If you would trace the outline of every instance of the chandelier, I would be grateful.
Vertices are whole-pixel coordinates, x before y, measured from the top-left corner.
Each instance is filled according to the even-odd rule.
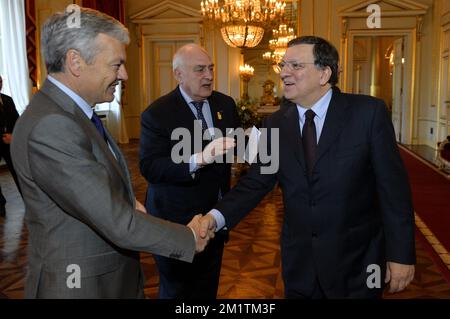
[[[274,65],[274,69],[278,74],[279,72],[277,65],[282,59],[287,49],[288,42],[295,38],[294,29],[289,27],[285,24],[280,24],[277,30],[273,29],[273,39],[269,40],[269,49],[273,51],[264,52],[263,59],[269,62]]]
[[[270,25],[271,22],[283,16],[286,5],[287,4],[281,0],[205,0],[201,2],[201,10],[205,21],[218,26],[220,29],[223,40],[231,47],[244,48],[254,47],[259,44],[263,37],[265,26]]]

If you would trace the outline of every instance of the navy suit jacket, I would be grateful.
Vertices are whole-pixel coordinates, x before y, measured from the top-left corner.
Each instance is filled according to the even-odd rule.
[[[408,264],[415,264],[414,219],[409,183],[396,143],[392,124],[383,101],[369,96],[346,94],[341,93],[338,88],[333,88],[333,93],[319,142],[312,178],[308,179],[302,146],[298,112],[296,105],[285,106],[265,120],[266,128],[279,128],[279,151],[280,165],[277,173],[269,175],[260,174],[260,163],[253,165],[248,173],[215,207],[224,215],[228,228],[233,227],[278,183],[283,192],[284,212],[281,241],[283,276],[286,288],[310,294],[317,279],[326,295],[333,298],[353,297],[369,297],[380,293],[380,289],[368,289],[366,282],[373,264],[380,266],[383,285],[386,261]]]
[[[0,94],[3,102],[3,108],[0,112],[0,129],[2,134],[5,133],[12,133],[14,128],[14,126],[19,116],[12,98],[9,96],[4,94]]]
[[[198,213],[207,213],[217,203],[219,192],[224,195],[230,188],[231,164],[210,164],[198,170],[193,178],[189,170],[189,163],[174,163],[171,158],[171,150],[180,141],[171,141],[171,133],[178,128],[185,128],[191,132],[191,150],[187,157],[195,153],[193,137],[195,116],[182,96],[178,86],[176,89],[152,103],[142,114],[141,119],[140,164],[141,173],[149,183],[146,202],[146,207],[150,214],[171,221],[186,224]],[[208,99],[213,120],[214,127],[220,130],[225,137],[227,128],[235,128],[240,126],[235,103],[232,98],[218,92],[214,91]],[[209,142],[204,142],[204,147]]]

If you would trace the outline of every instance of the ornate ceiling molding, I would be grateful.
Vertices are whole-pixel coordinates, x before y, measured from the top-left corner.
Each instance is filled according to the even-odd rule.
[[[203,18],[200,11],[191,7],[169,0],[165,0],[160,3],[146,9],[142,11],[131,16],[131,22],[138,24],[153,24],[176,23],[197,23],[202,22]]]

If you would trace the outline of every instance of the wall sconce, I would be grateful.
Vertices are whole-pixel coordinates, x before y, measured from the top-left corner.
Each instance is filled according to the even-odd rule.
[[[248,84],[250,80],[254,73],[254,68],[250,66],[247,64],[243,65],[245,66],[240,66],[239,71],[240,76],[243,81],[244,85],[244,88],[242,98],[243,100],[247,101],[249,100],[248,91]]]

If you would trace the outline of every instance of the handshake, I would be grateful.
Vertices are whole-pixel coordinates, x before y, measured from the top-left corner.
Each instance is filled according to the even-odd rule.
[[[196,244],[196,253],[202,252],[204,250],[210,239],[214,238],[216,229],[216,221],[214,217],[210,214],[203,216],[202,214],[198,214],[191,220],[187,226],[191,229],[194,235]],[[135,206],[136,210],[143,214],[147,214],[146,208],[140,202],[135,199]]]
[[[204,250],[210,239],[215,238],[216,225],[216,221],[210,213],[203,216],[200,214],[195,216],[187,226],[193,231],[196,243],[196,252],[198,253]],[[231,149],[235,147],[235,143],[234,138],[228,137],[221,137],[223,138],[218,138],[209,143],[202,152],[195,154],[195,162],[201,167],[213,163],[216,158],[225,154]]]
[[[195,237],[196,245],[196,252],[198,253],[203,251],[208,243],[210,239],[215,237],[216,226],[216,222],[214,218],[211,214],[204,215],[198,214],[191,220],[187,226],[193,231]]]

